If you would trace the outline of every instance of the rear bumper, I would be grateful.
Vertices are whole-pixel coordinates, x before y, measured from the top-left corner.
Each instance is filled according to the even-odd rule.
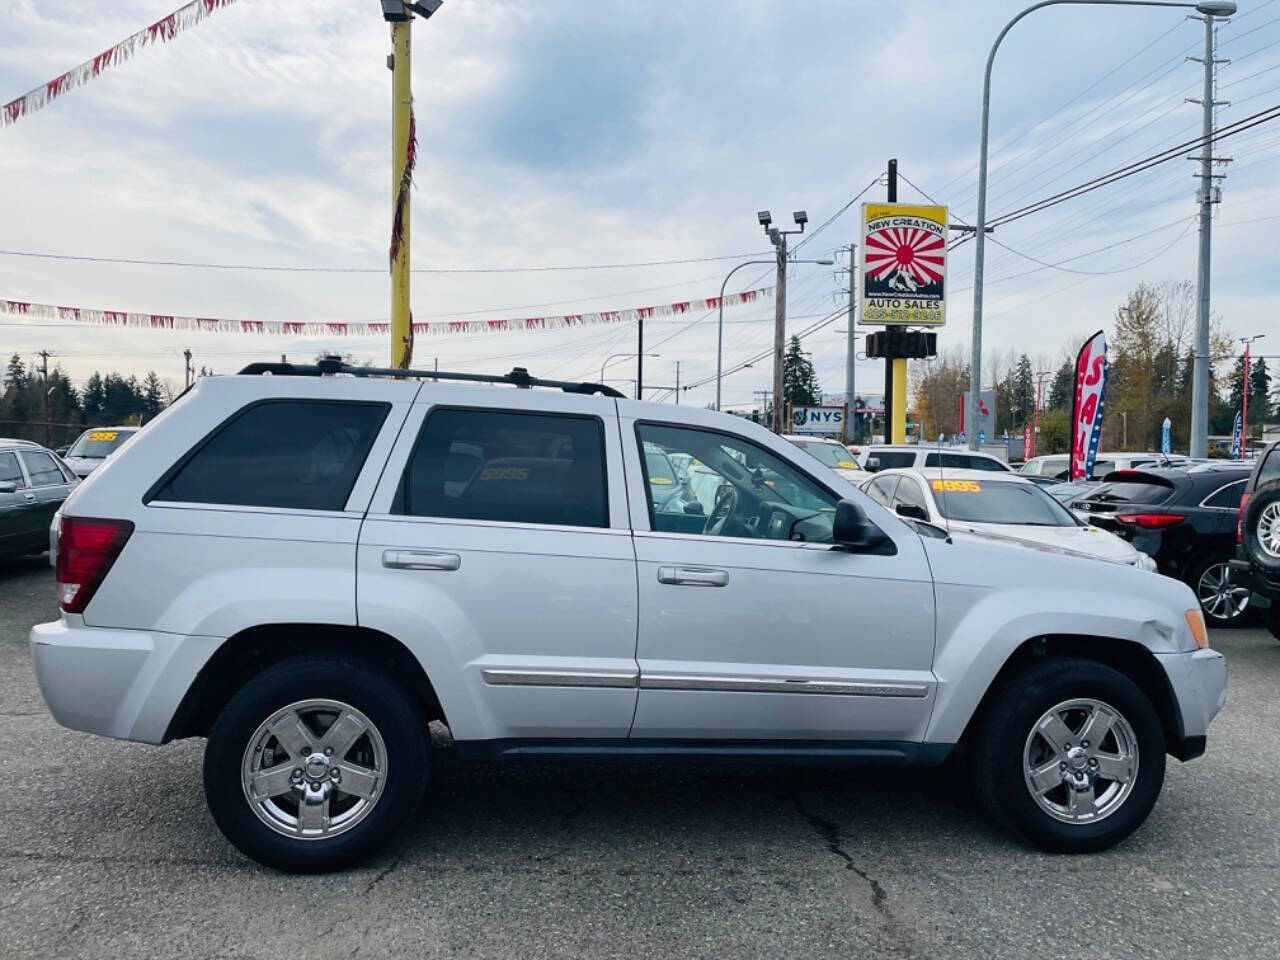
[[[1227,679],[1225,657],[1217,651],[1210,648],[1187,653],[1155,655],[1157,660],[1165,672],[1179,713],[1180,743],[1170,743],[1170,752],[1181,760],[1190,759],[1203,753],[1208,727],[1226,703]]]
[[[219,638],[124,630],[71,626],[61,620],[33,626],[29,639],[36,677],[42,694],[55,720],[64,727],[105,736],[161,744],[172,716],[200,669],[223,641]]]

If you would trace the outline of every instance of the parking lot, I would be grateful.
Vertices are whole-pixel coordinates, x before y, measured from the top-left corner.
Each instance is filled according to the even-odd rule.
[[[425,807],[412,831],[367,867],[344,874],[312,877],[277,874],[246,860],[221,837],[206,810],[200,782],[202,742],[186,741],[162,749],[95,738],[59,728],[47,714],[33,678],[25,639],[30,624],[56,615],[52,575],[43,559],[0,564],[0,930],[4,957],[650,956],[1159,957],[1276,957],[1280,945],[1280,645],[1263,630],[1217,632],[1212,641],[1229,657],[1229,705],[1211,731],[1208,756],[1187,766],[1171,761],[1163,796],[1147,824],[1121,848],[1079,859],[1043,855],[1010,838],[971,808],[963,780],[946,770],[917,772],[689,765],[462,768],[441,753]]]

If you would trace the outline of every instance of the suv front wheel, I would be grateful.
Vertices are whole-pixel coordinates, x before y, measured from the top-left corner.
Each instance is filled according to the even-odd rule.
[[[1165,765],[1165,741],[1160,720],[1149,698],[1127,677],[1105,665],[1084,658],[1060,657],[1033,661],[1008,678],[986,710],[975,747],[976,789],[991,815],[1010,824],[1037,846],[1053,852],[1082,853],[1105,849],[1127,838],[1147,818],[1162,788]]]
[[[308,657],[284,661],[252,679],[232,697],[213,726],[205,752],[204,787],[211,814],[226,837],[245,854],[268,866],[301,873],[343,868],[370,855],[416,812],[426,785],[430,759],[426,722],[415,701],[390,677],[360,662]]]

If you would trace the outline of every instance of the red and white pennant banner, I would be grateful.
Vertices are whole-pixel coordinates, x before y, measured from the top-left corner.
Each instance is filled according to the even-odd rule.
[[[7,126],[17,122],[21,117],[41,109],[58,97],[96,77],[102,72],[131,58],[139,47],[170,41],[179,33],[197,24],[216,10],[230,5],[235,0],[193,0],[172,13],[57,77],[0,107],[0,126]]]
[[[106,326],[183,331],[311,336],[368,336],[390,334],[390,322],[356,322],[241,320],[94,309],[15,300],[0,299],[0,313],[14,316],[69,321]],[[678,316],[721,308],[721,297],[715,297],[627,309],[537,317],[413,322],[414,335],[437,335],[469,333],[536,331],[605,324],[630,323],[649,318]],[[770,297],[775,289],[770,286],[723,296],[723,307],[734,307]]]

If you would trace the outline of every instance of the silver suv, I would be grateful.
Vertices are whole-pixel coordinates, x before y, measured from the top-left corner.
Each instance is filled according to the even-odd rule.
[[[992,812],[1045,850],[1092,851],[1119,842],[1143,822],[1161,790],[1167,753],[1185,761],[1203,753],[1207,728],[1225,701],[1225,661],[1209,644],[1195,597],[1185,585],[1138,570],[1014,546],[952,542],[936,527],[902,521],[796,446],[742,419],[690,408],[633,402],[604,387],[533,380],[523,369],[501,377],[357,370],[327,360],[316,366],[254,365],[238,376],[204,379],[80,485],[62,510],[56,563],[61,619],[32,628],[30,644],[42,692],[57,721],[76,729],[152,743],[207,736],[203,779],[210,810],[227,838],[252,858],[288,870],[323,870],[354,863],[396,832],[419,806],[432,764],[428,722],[446,723],[463,759],[680,756],[932,765],[952,756]]]

